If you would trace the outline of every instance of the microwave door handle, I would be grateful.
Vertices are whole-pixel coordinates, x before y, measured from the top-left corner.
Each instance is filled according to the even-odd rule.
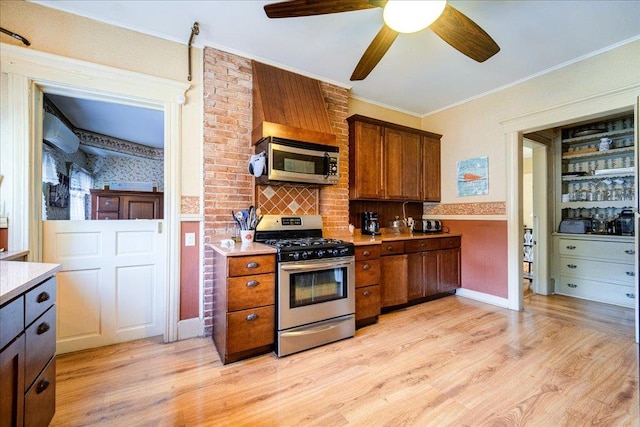
[[[324,175],[325,179],[328,179],[330,174],[330,157],[328,153],[326,151],[324,154]]]

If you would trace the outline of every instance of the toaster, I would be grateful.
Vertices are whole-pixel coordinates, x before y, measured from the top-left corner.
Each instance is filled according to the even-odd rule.
[[[420,220],[415,220],[414,231],[427,233],[431,232],[438,233],[442,231],[442,225],[440,220],[433,220],[424,219]]]

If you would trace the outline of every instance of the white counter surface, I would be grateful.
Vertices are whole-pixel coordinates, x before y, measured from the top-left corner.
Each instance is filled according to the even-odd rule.
[[[7,261],[0,261],[0,305],[1,305],[22,294],[62,269],[60,264]]]

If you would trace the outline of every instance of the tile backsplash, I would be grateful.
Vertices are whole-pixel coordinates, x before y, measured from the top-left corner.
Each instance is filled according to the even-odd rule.
[[[283,186],[261,185],[256,185],[256,204],[260,209],[262,214],[293,214],[298,215],[319,214],[319,189],[299,186],[281,185]]]

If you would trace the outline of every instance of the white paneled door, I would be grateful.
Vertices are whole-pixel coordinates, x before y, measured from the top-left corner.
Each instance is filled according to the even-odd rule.
[[[60,263],[64,268],[58,273],[57,318],[57,352],[63,353],[163,334],[165,330],[165,247],[162,232],[163,220],[119,220],[115,221],[43,221],[43,262]]]

